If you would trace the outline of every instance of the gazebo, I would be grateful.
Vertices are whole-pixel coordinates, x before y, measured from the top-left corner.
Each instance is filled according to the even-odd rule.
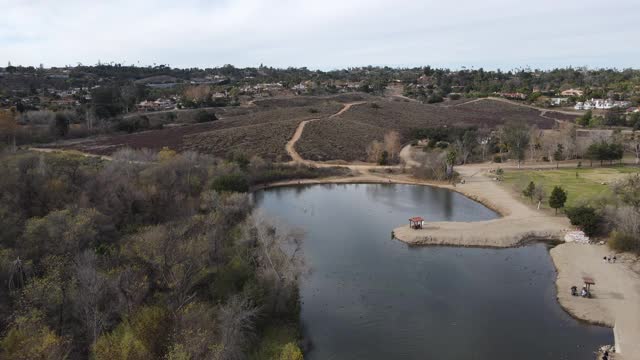
[[[422,217],[413,217],[409,219],[409,224],[410,228],[417,229],[422,229],[422,225],[424,220]]]
[[[590,293],[590,289],[591,285],[595,285],[595,281],[590,277],[583,277],[583,281],[585,285],[583,286],[585,286],[588,293],[589,295]]]

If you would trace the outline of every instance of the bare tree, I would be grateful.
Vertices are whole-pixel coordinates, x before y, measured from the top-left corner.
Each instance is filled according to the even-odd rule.
[[[12,146],[14,152],[16,148],[16,136],[17,126],[15,110],[11,109],[12,110],[0,110],[0,136],[6,137],[8,145]]]
[[[539,156],[539,152],[542,148],[544,132],[538,129],[536,125],[533,125],[531,129],[530,136],[529,146],[530,158],[531,161],[535,161]]]
[[[486,125],[482,127],[478,130],[478,132],[477,141],[480,146],[482,154],[482,160],[485,161],[486,159],[486,153],[487,151],[492,138],[492,131]]]
[[[530,128],[523,122],[511,122],[506,124],[502,130],[502,137],[504,142],[509,148],[509,152],[514,156],[517,161],[519,169],[521,163],[524,158],[526,148],[527,149],[530,139]]]
[[[477,132],[473,130],[469,130],[464,132],[463,137],[456,139],[454,146],[457,154],[462,164],[466,164],[469,158],[477,146],[478,138]]]
[[[117,288],[119,293],[123,300],[127,315],[131,315],[135,307],[142,303],[149,290],[149,283],[147,280],[145,272],[133,266],[127,266],[118,273],[117,280]]]
[[[378,162],[384,149],[384,144],[378,140],[374,140],[371,144],[368,145],[366,149],[367,159],[370,162]]]
[[[241,360],[245,358],[245,351],[248,346],[255,335],[255,322],[260,310],[254,306],[248,298],[238,295],[233,295],[219,310],[218,318],[219,324],[218,330],[221,338],[221,347],[218,354],[215,358],[222,360]]]
[[[635,162],[636,164],[640,164],[640,135],[634,133],[631,138],[630,140],[625,142],[627,147],[629,151],[635,154]]]
[[[415,160],[420,164],[413,168],[413,176],[423,179],[442,181],[446,179],[447,174],[446,153],[441,153],[424,152],[416,154]]]
[[[107,290],[107,284],[105,278],[97,269],[97,259],[95,254],[91,249],[77,256],[75,267],[75,272],[77,283],[77,287],[73,299],[74,307],[85,328],[86,334],[90,342],[94,344],[104,329],[108,315],[100,307],[102,299]]]
[[[632,207],[628,206],[624,206],[616,209],[616,210],[613,214],[612,219],[616,225],[616,228],[620,231],[633,237],[640,240],[640,214],[637,210]]]
[[[546,192],[542,186],[543,185],[536,185],[533,192],[533,197],[538,201],[537,208],[539,210],[542,203],[542,202],[546,196]]]
[[[396,163],[400,150],[401,150],[400,135],[396,130],[388,132],[384,135],[384,150],[387,152],[392,163]]]
[[[252,216],[253,230],[257,244],[256,257],[258,261],[258,274],[265,280],[273,283],[272,311],[278,312],[284,309],[287,303],[295,294],[298,281],[305,268],[305,264],[302,247],[303,235],[300,231],[293,230],[283,224],[274,225],[274,220],[268,219],[262,212],[255,212]]]

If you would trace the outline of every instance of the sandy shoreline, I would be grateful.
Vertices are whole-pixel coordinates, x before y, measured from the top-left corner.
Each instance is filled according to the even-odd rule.
[[[559,239],[563,238],[563,232],[571,228],[567,219],[559,216],[554,216],[532,209],[513,197],[508,190],[499,185],[495,181],[473,168],[459,167],[458,171],[466,184],[459,184],[455,188],[447,187],[483,204],[502,215],[501,218],[487,221],[469,222],[429,222],[428,218],[426,225],[422,230],[411,229],[407,224],[393,230],[396,238],[411,245],[447,245],[489,247],[512,247],[534,239],[545,240]]]

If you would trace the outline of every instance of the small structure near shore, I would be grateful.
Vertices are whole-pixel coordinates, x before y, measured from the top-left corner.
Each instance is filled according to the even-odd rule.
[[[595,281],[590,277],[583,277],[584,285],[585,286],[588,293],[590,294],[590,287],[591,285],[595,285]]]
[[[409,224],[410,228],[415,229],[422,229],[424,221],[425,220],[421,217],[417,217],[417,216],[409,219]]]

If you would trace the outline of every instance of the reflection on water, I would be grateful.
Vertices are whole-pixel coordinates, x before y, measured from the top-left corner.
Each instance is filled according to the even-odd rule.
[[[419,215],[430,221],[480,221],[498,217],[493,211],[457,193],[432,187],[384,184],[317,185],[271,189],[255,193],[256,203],[269,214],[308,231],[304,249],[312,270],[301,286],[303,325],[314,346],[307,358],[314,359],[591,359],[596,345],[612,343],[612,330],[576,322],[561,310],[555,299],[555,272],[544,244],[504,250],[439,247],[411,248],[389,237],[391,229],[406,222],[409,217]]]

